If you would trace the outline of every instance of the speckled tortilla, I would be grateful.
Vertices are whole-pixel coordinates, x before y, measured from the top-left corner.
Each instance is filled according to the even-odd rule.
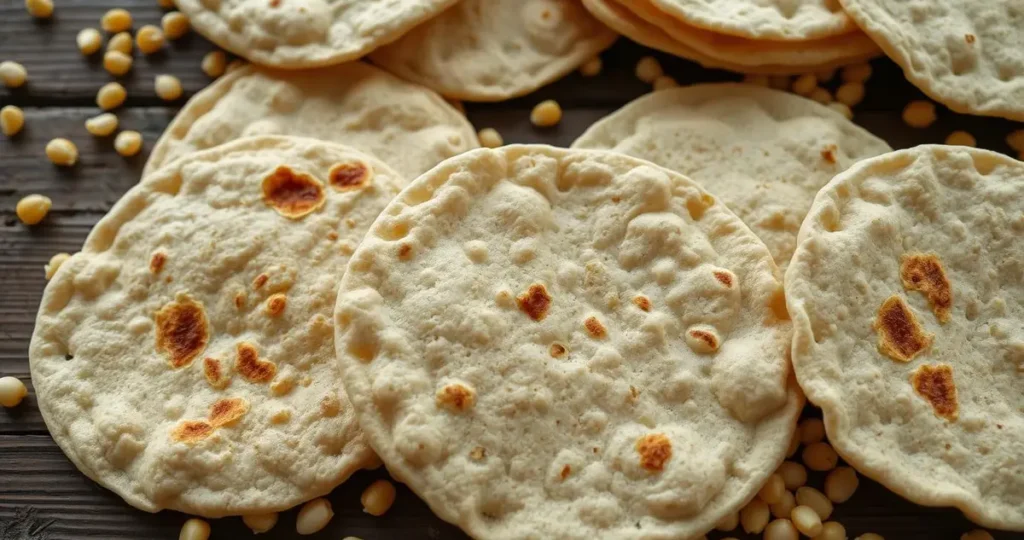
[[[907,79],[928,95],[956,112],[989,116],[997,116],[1024,122],[1024,3],[1017,0],[935,0],[927,2],[899,0],[843,0],[843,6],[854,19],[882,48],[888,56],[901,66]]]
[[[649,0],[670,17],[674,17],[690,25],[723,34],[761,40],[801,41],[844,34],[852,31],[856,28],[837,0]]]
[[[247,136],[266,135],[288,135],[310,137],[346,144],[382,159],[409,181],[448,157],[479,146],[475,131],[463,115],[431,90],[399,79],[366,63],[354,62],[338,66],[306,71],[284,71],[248,66],[231,72],[194,96],[180,111],[153,148],[145,169],[148,173],[178,157]]]
[[[524,95],[565,75],[610,46],[618,36],[587,13],[578,0],[464,0],[441,15],[411,31],[398,41],[374,52],[371,57],[375,63],[404,78],[430,87],[447,97],[475,101],[498,101]]]
[[[221,47],[262,65],[285,69],[295,69],[327,66],[358,59],[378,47],[390,43],[417,25],[439,14],[457,0],[176,0],[176,6],[188,16],[195,30]]]
[[[337,283],[349,256],[371,222],[400,187],[402,179],[379,160],[350,148],[310,139],[265,137],[241,140],[188,156],[156,171],[130,190],[94,228],[81,250],[62,265],[43,295],[29,352],[31,371],[39,406],[53,438],[81,471],[144,511],[170,509],[210,517],[279,511],[330,491],[359,468],[378,463],[364,439],[338,377],[334,355],[332,313]]]
[[[346,387],[365,433],[392,473],[425,500],[437,515],[477,538],[688,538],[705,533],[721,518],[747,503],[784,458],[803,399],[789,373],[788,348],[790,333],[778,271],[766,247],[724,205],[686,177],[641,160],[607,152],[513,145],[493,150],[477,150],[452,158],[413,182],[385,209],[353,256],[341,284],[335,313],[337,350]]]
[[[994,529],[1024,530],[1024,320],[1024,163],[990,151],[948,146],[921,146],[862,161],[835,178],[818,195],[800,231],[797,250],[786,274],[787,304],[794,321],[793,358],[796,374],[809,399],[822,408],[829,439],[839,453],[859,471],[919,505],[959,507],[972,521]]]

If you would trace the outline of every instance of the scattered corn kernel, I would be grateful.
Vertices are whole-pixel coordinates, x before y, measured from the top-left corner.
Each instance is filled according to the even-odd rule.
[[[212,78],[217,78],[224,74],[227,60],[225,53],[219,50],[217,51],[211,51],[204,56],[201,63],[201,69],[206,75]]]
[[[125,88],[119,83],[115,82],[111,82],[106,84],[98,90],[96,101],[97,105],[104,111],[110,110],[118,107],[123,104],[127,96]]]
[[[792,84],[792,91],[799,95],[808,96],[816,89],[818,82],[816,76],[809,73],[798,76]]]
[[[835,77],[837,70],[836,68],[830,68],[817,71],[814,73],[819,83],[825,83],[831,81]]]
[[[326,499],[322,498],[318,498],[308,502],[300,509],[296,522],[296,531],[301,535],[308,535],[313,534],[323,529],[330,521],[333,517],[334,513],[330,502]]]
[[[87,56],[96,53],[102,46],[102,36],[99,31],[93,28],[86,28],[79,31],[76,37],[76,43],[81,53]]]
[[[853,495],[859,485],[859,480],[855,471],[850,467],[839,467],[830,472],[825,479],[824,492],[829,499],[835,503],[843,503],[849,500]]]
[[[226,72],[230,73],[235,70],[243,67],[248,63],[237,58],[226,64]]]
[[[108,136],[114,133],[118,126],[118,119],[113,113],[103,113],[95,117],[90,118],[85,121],[86,130],[92,135],[101,137]]]
[[[163,32],[167,39],[175,40],[185,35],[190,29],[190,22],[187,16],[180,12],[176,11],[165,13],[161,20],[161,25]]]
[[[374,516],[380,516],[386,513],[390,508],[394,502],[396,495],[396,489],[392,483],[383,479],[374,482],[364,490],[361,496],[361,501],[364,512],[368,513]]]
[[[809,507],[805,506],[798,506],[791,512],[791,520],[798,531],[802,534],[811,537],[818,535],[822,530],[823,525],[821,520],[816,511]]]
[[[117,51],[127,55],[131,55],[133,50],[134,44],[130,34],[127,32],[119,32],[111,37],[108,41],[107,46],[107,51]]]
[[[48,213],[52,205],[52,201],[48,197],[37,194],[32,194],[21,199],[16,205],[16,215],[23,224],[28,225],[35,225],[42,221]]]
[[[865,86],[861,83],[852,82],[841,85],[836,91],[836,100],[850,107],[854,107],[863,101],[865,94]]]
[[[662,75],[655,79],[653,83],[653,90],[658,91],[678,87],[679,83],[675,79],[671,77],[666,75]]]
[[[722,517],[715,526],[715,529],[721,531],[726,532],[734,530],[739,524],[739,512],[734,512]]]
[[[19,63],[11,61],[0,62],[0,79],[7,88],[16,88],[24,85],[27,79],[27,70]]]
[[[63,138],[55,138],[48,142],[45,148],[45,153],[51,162],[59,166],[72,166],[77,162],[78,156],[78,152],[77,148],[70,140]]]
[[[70,258],[70,254],[62,252],[52,256],[48,263],[44,266],[45,278],[50,281],[60,267]]]
[[[770,505],[769,507],[773,516],[779,518],[788,518],[791,514],[792,510],[796,505],[794,494],[790,491],[786,491],[779,502]]]
[[[120,76],[128,72],[132,67],[133,62],[132,57],[119,51],[108,51],[104,54],[103,63],[104,67],[111,75]]]
[[[168,9],[172,9],[176,7],[175,0],[158,0],[158,3],[161,8]]]
[[[103,30],[109,33],[116,33],[126,31],[130,29],[132,25],[132,18],[130,12],[121,8],[115,8],[106,12],[101,19],[101,26]]]
[[[743,82],[747,84],[764,87],[769,87],[771,82],[768,76],[764,75],[752,74],[746,74],[744,77]]]
[[[156,93],[161,99],[168,101],[172,101],[181,97],[182,93],[182,86],[177,77],[170,75],[163,74],[156,76],[154,85]]]
[[[635,68],[635,75],[642,81],[649,84],[653,83],[656,79],[664,74],[662,67],[657,59],[651,56],[645,56],[638,61]]]
[[[160,28],[153,25],[144,25],[136,32],[136,44],[141,52],[146,55],[153,54],[159,51],[163,48],[165,41],[164,35]]]
[[[185,522],[179,534],[179,540],[207,540],[210,536],[211,531],[209,523],[201,519],[193,518]]]
[[[1024,129],[1014,131],[1007,135],[1005,140],[1008,146],[1015,150],[1019,152],[1024,152]]]
[[[562,117],[562,110],[559,104],[553,100],[545,100],[536,105],[531,112],[530,118],[532,123],[536,126],[541,127],[550,127],[559,123]]]
[[[796,502],[798,506],[806,506],[812,508],[818,515],[820,519],[824,521],[832,514],[833,506],[831,502],[823,493],[812,487],[805,486],[797,489],[795,496]]]
[[[847,539],[845,527],[839,523],[834,521],[832,521],[823,523],[822,530],[819,534],[813,537],[813,540],[845,540]]]
[[[771,475],[756,496],[768,504],[774,504],[780,501],[785,491],[785,483],[781,475],[776,473]]]
[[[805,447],[802,455],[803,463],[811,470],[824,472],[834,469],[838,463],[838,456],[834,450],[828,443],[822,442],[818,442]]]
[[[493,128],[483,128],[478,134],[478,138],[482,146],[488,148],[496,148],[503,145],[503,139],[499,132]]]
[[[850,82],[863,83],[870,79],[872,72],[872,66],[868,63],[861,63],[847,66],[842,69],[841,75],[843,82]]]
[[[933,124],[937,119],[935,105],[928,101],[919,100],[910,102],[903,110],[902,117],[905,123],[911,127],[920,128],[926,128]]]
[[[833,101],[832,94],[826,89],[821,87],[817,87],[812,91],[808,97],[813,100],[823,105],[827,105]]]
[[[850,107],[843,103],[837,102],[833,102],[826,105],[843,116],[848,120],[851,120],[853,117],[853,113]]]
[[[770,87],[775,89],[782,90],[789,90],[791,83],[791,77],[784,75],[777,75],[769,77]]]
[[[800,444],[800,434],[799,430],[795,430],[790,442],[790,446],[787,450],[786,457],[789,458],[794,456],[799,448]]]
[[[136,131],[127,130],[119,133],[115,138],[114,147],[118,154],[124,157],[130,157],[138,154],[142,147],[142,137],[140,133]]]
[[[29,14],[37,18],[49,18],[52,16],[54,9],[54,5],[52,0],[25,0],[25,6]]]
[[[771,519],[771,515],[769,507],[765,502],[756,498],[740,511],[740,522],[744,531],[749,534],[758,534],[763,531]]]
[[[807,480],[807,472],[805,467],[798,463],[791,461],[785,461],[779,466],[777,473],[782,477],[786,489],[793,490],[806,484]]]
[[[858,536],[855,540],[884,540],[884,537],[878,534],[874,533],[866,533]]]
[[[993,536],[988,532],[980,529],[976,529],[966,533],[961,536],[961,540],[993,540]]]
[[[27,389],[22,381],[14,377],[7,376],[0,378],[0,405],[9,408],[17,406],[27,394]]]
[[[977,141],[973,135],[965,131],[955,131],[949,134],[945,141],[945,145],[954,145],[974,147],[977,145]]]
[[[243,523],[252,530],[254,534],[258,534],[267,532],[275,526],[278,520],[278,513],[274,512],[264,514],[260,514],[246,515],[242,517]]]
[[[592,77],[597,75],[602,71],[603,63],[601,57],[594,57],[580,66],[579,70],[581,75],[587,77]]]
[[[20,132],[24,125],[24,113],[18,106],[8,105],[0,109],[0,130],[6,136],[11,137]]]
[[[818,418],[808,418],[801,421],[798,427],[800,434],[800,439],[802,444],[807,445],[823,441],[825,437],[825,428],[822,420]]]
[[[763,540],[799,540],[799,534],[791,521],[787,519],[776,519],[769,524],[764,531]]]

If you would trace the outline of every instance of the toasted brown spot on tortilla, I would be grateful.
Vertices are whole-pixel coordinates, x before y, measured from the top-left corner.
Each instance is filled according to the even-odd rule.
[[[263,287],[267,283],[269,276],[264,273],[260,273],[255,279],[254,277],[253,286],[255,289],[259,289]]]
[[[288,394],[295,387],[295,382],[293,378],[289,376],[282,376],[272,382],[270,386],[271,393],[276,396],[282,396]]]
[[[911,382],[916,392],[931,404],[936,415],[951,422],[958,419],[958,409],[957,390],[953,378],[953,374],[951,366],[943,364],[932,366],[924,364],[917,368],[911,376]]]
[[[879,336],[879,350],[896,361],[908,362],[931,344],[932,336],[924,332],[917,321],[913,313],[900,296],[894,295],[883,301],[873,326]]]
[[[651,308],[651,303],[648,297],[641,295],[639,295],[633,298],[633,303],[640,309],[645,312],[649,312]]]
[[[339,236],[336,232],[332,231],[325,236],[330,240],[333,241],[338,240]]]
[[[287,297],[282,293],[276,293],[269,297],[266,302],[266,312],[269,316],[274,317],[279,316],[285,310],[287,303]]]
[[[566,464],[567,465],[564,465],[560,472],[560,477],[563,481],[564,480],[571,474],[572,470],[570,465]]]
[[[550,347],[549,351],[551,356],[557,358],[564,356],[567,351],[566,347],[558,343],[553,343]]]
[[[183,295],[177,300],[168,303],[155,313],[156,349],[166,355],[171,366],[177,369],[188,365],[205,350],[209,340],[208,323],[204,307],[187,295]]]
[[[220,427],[232,424],[238,421],[249,409],[249,403],[243,398],[236,397],[234,398],[223,398],[216,401],[211,407],[208,416],[210,424],[215,427]]]
[[[399,259],[406,260],[410,258],[412,251],[412,245],[404,243],[399,246],[397,254]]]
[[[942,264],[937,255],[931,254],[910,253],[901,257],[901,280],[906,290],[919,291],[924,294],[939,321],[944,323],[950,320],[953,298],[951,285],[946,275]]]
[[[639,438],[635,447],[640,457],[640,466],[649,471],[654,472],[661,471],[667,461],[671,458],[672,454],[671,444],[668,438],[664,434],[658,433],[645,435]]]
[[[590,335],[595,338],[602,339],[607,336],[607,331],[603,324],[595,317],[591,316],[584,321],[584,326]]]
[[[723,285],[726,287],[732,287],[733,283],[733,276],[730,272],[722,271],[714,271],[713,274],[716,279]]]
[[[481,460],[486,457],[486,448],[479,446],[472,448],[469,454],[470,458],[477,461]]]
[[[178,424],[172,431],[171,437],[178,441],[193,444],[210,436],[214,432],[214,427],[209,423],[202,420],[197,421],[187,420]]]
[[[273,379],[276,372],[276,365],[270,361],[260,360],[258,357],[258,352],[255,346],[246,342],[242,342],[236,345],[236,357],[235,370],[248,380],[255,383],[266,383]]]
[[[838,149],[837,145],[833,144],[828,144],[825,148],[821,150],[821,155],[823,159],[829,163],[833,164],[837,162],[836,153]]]
[[[438,391],[436,395],[436,402],[438,407],[446,408],[453,411],[460,412],[464,411],[472,407],[475,402],[475,391],[472,389],[460,383],[452,383],[445,386]]]
[[[302,173],[297,173],[288,167],[282,165],[264,179],[262,183],[263,196],[265,203],[275,209],[280,215],[292,219],[298,219],[316,210],[324,204],[325,194],[321,183],[310,175]]]
[[[209,383],[213,388],[222,389],[226,387],[229,381],[229,379],[224,372],[220,362],[218,359],[207,357],[203,361],[204,374]]]
[[[972,34],[965,34],[965,39],[966,43],[971,44],[975,43],[976,39],[976,36]]]
[[[234,302],[236,309],[240,310],[244,308],[246,301],[246,295],[242,292],[237,292],[234,298]]]
[[[269,6],[273,8],[279,7],[281,0],[269,0]]]
[[[542,320],[546,315],[551,303],[551,297],[543,284],[531,284],[527,291],[516,298],[520,309],[532,319],[536,321]]]
[[[320,402],[320,410],[324,417],[334,417],[340,412],[341,406],[340,401],[334,393],[325,396]]]
[[[718,349],[718,344],[716,336],[710,332],[702,330],[690,330],[689,335],[705,343],[710,349]]]
[[[165,252],[161,251],[157,251],[152,254],[149,264],[149,268],[152,274],[157,274],[161,272],[167,260],[167,256]]]
[[[365,186],[369,181],[372,176],[372,170],[367,164],[356,161],[347,163],[338,163],[331,168],[329,174],[329,180],[332,187],[338,190],[351,190],[358,189]]]

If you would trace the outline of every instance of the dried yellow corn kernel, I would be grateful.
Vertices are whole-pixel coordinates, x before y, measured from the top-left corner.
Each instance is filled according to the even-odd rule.
[[[364,490],[361,496],[361,502],[365,512],[375,516],[380,516],[387,512],[394,502],[396,495],[396,490],[393,484],[386,480],[381,479],[374,482]]]
[[[59,268],[70,258],[70,254],[62,252],[52,256],[48,263],[44,266],[45,278],[50,281]]]
[[[108,11],[101,17],[101,28],[108,33],[116,33],[129,30],[132,25],[132,18],[130,12],[121,8],[116,8]]]
[[[93,28],[86,28],[79,31],[76,37],[76,43],[81,53],[87,56],[96,53],[102,46],[102,37],[99,31]]]
[[[920,128],[926,128],[933,124],[937,119],[935,105],[928,101],[919,100],[910,102],[904,109],[902,115],[904,122],[911,127]]]
[[[175,40],[185,35],[190,29],[190,22],[187,16],[180,12],[176,11],[172,11],[164,15],[161,20],[161,25],[163,32],[167,39]]]
[[[114,35],[108,40],[107,47],[107,51],[117,51],[127,55],[131,55],[134,45],[131,35],[126,31],[124,32],[120,32]]]
[[[679,83],[673,78],[669,76],[663,75],[655,79],[653,85],[653,90],[658,91],[678,87]]]
[[[141,52],[146,55],[153,54],[159,51],[163,48],[165,41],[163,33],[160,28],[153,25],[145,25],[136,32],[136,44]]]
[[[865,86],[861,83],[851,82],[841,85],[836,92],[836,100],[850,107],[854,107],[863,101],[865,94]]]
[[[45,148],[45,153],[52,163],[59,166],[72,166],[77,162],[78,156],[77,148],[70,140],[63,138],[55,138],[48,142]]]
[[[116,131],[119,122],[117,117],[111,113],[103,113],[95,117],[90,118],[85,121],[86,130],[91,134],[95,136],[108,136],[112,134]]]
[[[227,60],[225,53],[221,51],[211,51],[204,56],[201,63],[201,69],[206,75],[212,78],[217,78],[224,74],[226,66]]]
[[[503,139],[499,132],[492,128],[483,128],[478,134],[478,138],[482,146],[488,148],[496,148],[503,145]]]
[[[30,15],[37,18],[49,18],[52,16],[54,9],[54,5],[52,0],[25,0],[25,6]]]
[[[142,147],[142,137],[140,133],[136,131],[127,130],[119,133],[115,138],[114,147],[118,154],[125,157],[130,157],[138,154]]]
[[[97,94],[96,104],[103,110],[110,110],[118,107],[123,104],[127,96],[125,88],[119,83],[115,82],[111,82],[100,88]]]
[[[260,514],[246,515],[242,517],[244,524],[252,530],[256,534],[265,533],[272,529],[276,524],[278,520],[278,513],[274,512],[264,514]]]
[[[308,535],[313,534],[323,529],[332,519],[334,514],[330,503],[327,499],[319,498],[308,502],[300,509],[296,522],[296,529],[299,534],[304,535]]]
[[[842,80],[845,82],[850,82],[863,83],[870,79],[872,72],[872,68],[870,64],[866,63],[860,63],[847,66],[842,69]]]
[[[597,75],[602,71],[603,65],[602,59],[599,57],[595,57],[582,64],[579,69],[580,74],[586,77],[592,77]]]
[[[0,130],[6,136],[11,137],[20,132],[24,125],[24,113],[18,106],[8,105],[0,109]]]
[[[7,88],[16,88],[24,85],[28,77],[27,70],[19,63],[11,61],[0,62],[0,79]]]
[[[815,75],[809,73],[798,76],[792,84],[791,90],[798,95],[809,96],[815,89],[817,87],[818,81]]]
[[[133,61],[131,57],[116,50],[108,51],[104,54],[103,63],[104,69],[114,76],[120,76],[132,69]]]
[[[179,534],[179,540],[208,540],[210,536],[210,526],[206,521],[196,518],[192,518],[185,522]]]
[[[43,220],[48,213],[52,205],[52,201],[48,197],[37,194],[32,194],[21,199],[16,206],[16,214],[20,221],[26,225],[34,225]]]
[[[27,388],[21,380],[14,377],[7,376],[0,379],[0,405],[9,408],[17,406],[27,394]]]
[[[162,100],[172,101],[181,97],[183,91],[182,86],[177,77],[170,75],[163,74],[156,76],[154,85],[156,93]]]
[[[662,67],[656,58],[649,56],[645,56],[639,60],[636,66],[635,71],[636,76],[643,82],[650,84],[656,79],[664,74]]]
[[[545,100],[536,105],[531,112],[530,118],[532,123],[536,126],[541,127],[550,127],[559,123],[562,117],[562,110],[559,104],[553,100]]]
[[[977,141],[973,135],[965,131],[955,131],[949,134],[945,141],[945,145],[955,145],[973,147],[977,146]]]

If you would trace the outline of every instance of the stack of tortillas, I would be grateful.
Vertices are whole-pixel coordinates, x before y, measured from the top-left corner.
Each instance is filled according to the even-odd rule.
[[[879,54],[879,48],[854,23],[835,0],[717,0],[583,0],[584,5],[599,19],[622,34],[644,45],[695,61],[707,67],[720,68],[749,73],[779,74],[800,73],[834,68],[843,65],[863,61]]]

